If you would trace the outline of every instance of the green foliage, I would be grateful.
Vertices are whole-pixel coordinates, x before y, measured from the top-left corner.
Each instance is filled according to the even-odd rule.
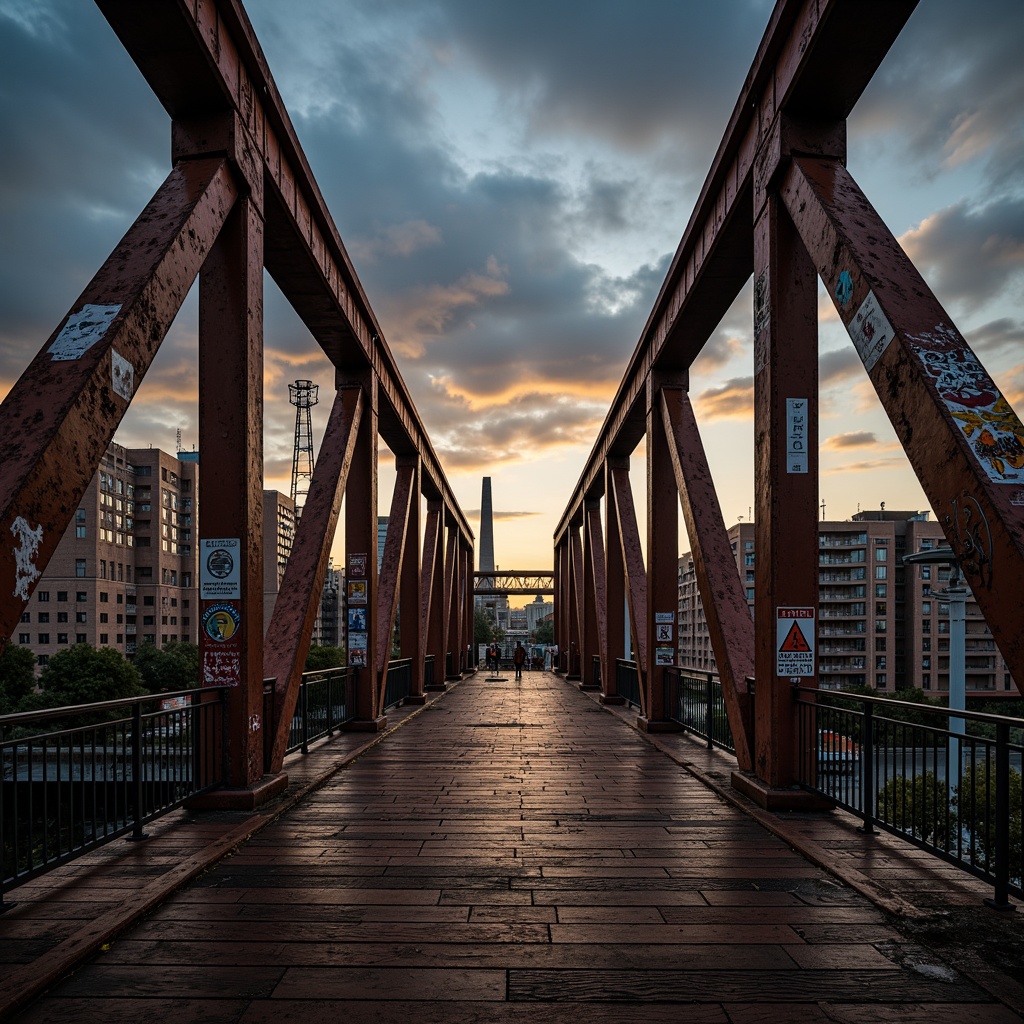
[[[931,771],[908,778],[900,776],[890,779],[877,796],[877,817],[918,838],[946,848],[948,838],[955,832],[956,814],[950,810],[946,785]]]
[[[552,619],[548,618],[538,623],[533,633],[533,639],[536,644],[543,645],[550,645],[554,643],[554,628]]]
[[[140,684],[139,675],[134,666],[125,660],[118,650],[107,647],[96,649],[87,644],[76,644],[50,658],[40,677],[41,703],[35,707],[58,707],[120,699],[144,695],[145,691]]]
[[[485,609],[477,607],[474,612],[474,641],[476,645],[489,643],[494,639],[498,639],[496,626],[494,620]]]
[[[994,770],[987,772],[984,765],[968,763],[962,777],[961,785],[952,800],[962,827],[972,835],[977,848],[983,856],[993,862],[996,854],[996,792]],[[1009,802],[1010,810],[1009,833],[1011,876],[1020,882],[1022,862],[1022,774],[1011,767],[1009,774]]]
[[[19,706],[35,690],[35,679],[34,672],[36,661],[34,654],[28,648],[9,643],[0,652],[0,714],[10,714],[19,710]]]
[[[138,649],[133,663],[141,678],[142,685],[151,693],[165,693],[199,687],[199,671],[200,659],[198,646],[188,642],[171,641],[161,649],[150,642],[142,644]]]
[[[306,657],[305,671],[320,671],[332,668],[346,666],[346,652],[341,648],[329,646],[311,646]]]

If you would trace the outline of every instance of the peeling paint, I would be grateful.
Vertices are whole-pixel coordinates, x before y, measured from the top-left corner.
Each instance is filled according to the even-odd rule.
[[[14,596],[23,600],[28,600],[30,587],[40,576],[40,570],[33,564],[33,560],[38,551],[43,535],[42,524],[33,529],[23,517],[17,516],[10,528],[10,532],[19,540],[20,546],[13,548],[16,566],[16,574]]]
[[[892,341],[895,333],[873,293],[870,291],[847,326],[848,332],[866,369],[869,373]]]
[[[95,304],[87,303],[79,310],[70,314],[61,331],[48,350],[53,361],[77,360],[90,348],[104,337],[111,323],[122,308],[121,304]]]
[[[134,368],[130,362],[123,357],[115,350],[111,348],[111,356],[112,390],[127,401],[131,401],[134,394]]]

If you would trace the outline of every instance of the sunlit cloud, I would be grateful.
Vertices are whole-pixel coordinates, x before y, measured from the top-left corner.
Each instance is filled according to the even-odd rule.
[[[441,245],[442,241],[442,231],[422,218],[380,228],[375,236],[369,239],[356,239],[349,242],[348,249],[352,258],[357,261],[374,262],[385,256],[407,257],[424,248]]]
[[[754,398],[753,377],[732,378],[719,387],[707,389],[699,394],[696,400],[696,410],[699,417],[709,419],[752,419]]]
[[[827,467],[822,467],[820,471],[827,474],[846,473],[866,473],[907,468],[907,461],[905,457],[892,456],[873,460],[866,460]]]
[[[878,441],[874,432],[866,431],[854,431],[832,436],[821,443],[821,448],[826,449],[842,450],[846,449],[878,446]]]

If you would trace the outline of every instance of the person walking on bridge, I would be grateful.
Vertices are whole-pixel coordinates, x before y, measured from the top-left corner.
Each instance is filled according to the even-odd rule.
[[[526,657],[526,652],[521,643],[517,642],[513,655],[513,659],[515,670],[515,677],[516,681],[520,681],[522,677],[522,672]]]

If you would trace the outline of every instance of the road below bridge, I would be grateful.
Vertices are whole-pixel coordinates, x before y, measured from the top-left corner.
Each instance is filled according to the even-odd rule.
[[[750,815],[724,799],[624,721],[551,673],[527,672],[521,683],[470,678],[437,698],[186,887],[27,1009],[19,1021],[140,1020],[275,1022],[410,1022],[713,1021],[1008,1021],[1021,1019],[969,978],[900,933],[888,913],[802,856]]]

